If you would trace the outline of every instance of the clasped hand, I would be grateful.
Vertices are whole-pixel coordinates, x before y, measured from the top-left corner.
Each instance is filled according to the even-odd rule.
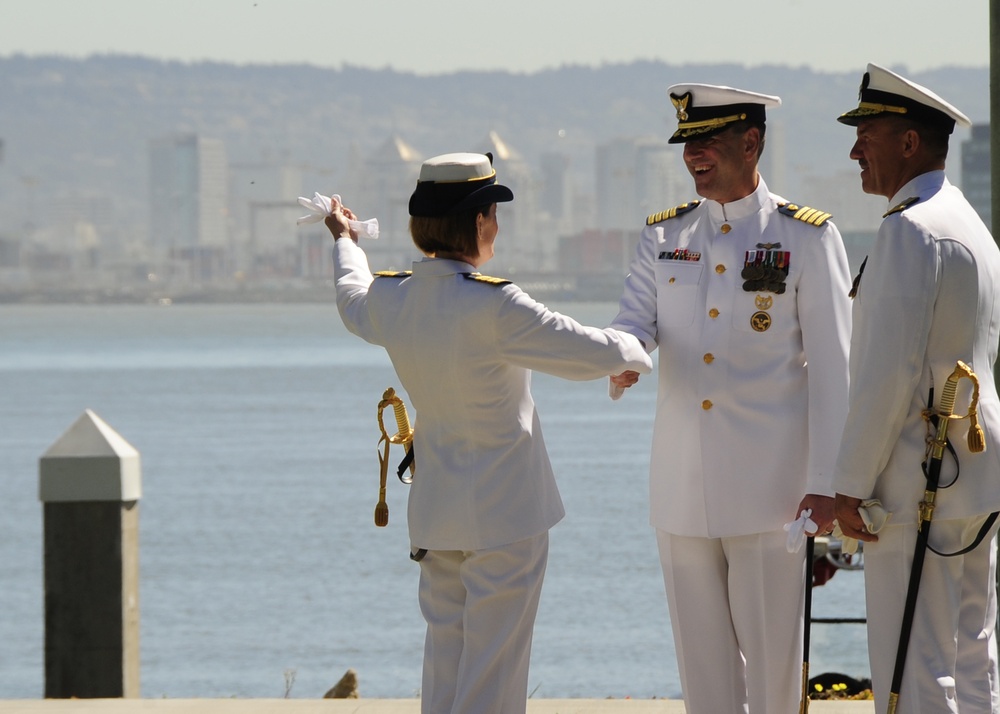
[[[628,370],[618,375],[614,375],[610,376],[611,384],[616,387],[624,389],[632,386],[638,382],[639,378],[639,372]]]
[[[348,236],[357,243],[358,238],[358,234],[356,230],[351,227],[350,222],[358,220],[354,213],[340,202],[338,196],[334,195],[331,199],[331,213],[324,218],[324,223],[333,235],[335,239]]]

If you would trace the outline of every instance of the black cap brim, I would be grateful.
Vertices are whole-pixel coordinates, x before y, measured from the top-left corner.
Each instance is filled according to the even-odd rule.
[[[513,192],[507,187],[497,183],[490,183],[467,193],[467,184],[446,184],[420,183],[409,199],[409,215],[416,217],[438,217],[464,210],[514,200]]]

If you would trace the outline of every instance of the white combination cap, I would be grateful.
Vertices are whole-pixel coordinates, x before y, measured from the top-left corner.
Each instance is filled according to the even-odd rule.
[[[762,123],[766,120],[765,108],[780,106],[781,100],[778,96],[770,95],[719,85],[688,83],[669,86],[668,93],[677,113],[678,127],[668,143],[684,143],[693,139],[707,138],[724,130],[733,123],[744,120]]]
[[[860,86],[858,107],[841,115],[837,121],[853,126],[867,118],[883,116],[900,116],[952,133],[956,124],[965,127],[971,126],[971,120],[955,107],[930,90],[876,64],[869,63]]]
[[[409,212],[411,216],[426,217],[439,217],[462,210],[513,200],[513,193],[509,188],[497,183],[496,173],[492,165],[493,158],[491,154],[467,153],[451,153],[430,158],[422,164],[416,188],[409,200]]]

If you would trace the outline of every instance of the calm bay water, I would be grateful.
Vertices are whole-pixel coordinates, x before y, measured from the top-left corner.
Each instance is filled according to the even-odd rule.
[[[408,560],[405,514],[406,487],[393,478],[388,488],[389,526],[377,529],[372,521],[378,486],[376,406],[386,386],[400,387],[385,353],[346,333],[333,306],[314,305],[176,306],[1,306],[0,322],[0,698],[38,698],[43,692],[42,514],[37,496],[38,458],[89,407],[141,452],[143,475],[140,526],[142,695],[148,698],[321,696],[349,668],[357,669],[362,697],[411,697],[419,693],[423,627],[416,603],[417,566]],[[535,374],[533,391],[568,515],[552,532],[549,567],[537,622],[529,687],[537,698],[588,697],[679,697],[680,689],[653,532],[647,522],[647,474],[656,378],[645,378],[619,403],[606,398],[606,381],[576,383]],[[813,625],[811,671],[868,676],[863,625]],[[842,572],[813,594],[816,617],[863,616],[862,573]],[[613,304],[572,303],[552,306],[585,322],[605,325],[616,312]]]

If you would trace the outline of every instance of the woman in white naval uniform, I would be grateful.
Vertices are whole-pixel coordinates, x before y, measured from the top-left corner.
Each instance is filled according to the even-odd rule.
[[[784,527],[808,507],[820,530],[831,526],[833,505],[831,479],[847,407],[850,277],[845,248],[829,214],[792,205],[770,191],[756,169],[764,137],[765,108],[781,103],[777,97],[716,85],[686,84],[668,88],[677,111],[678,129],[669,141],[684,144],[684,159],[702,199],[649,217],[626,281],[614,327],[630,332],[660,352],[658,392],[650,471],[651,523],[656,529],[685,704],[688,714],[786,714],[797,710],[800,699],[805,558],[803,552],[788,553]]]
[[[338,308],[347,328],[367,341],[385,347],[416,412],[414,452],[418,467],[407,506],[411,547],[427,551],[420,561],[419,602],[427,624],[421,702],[423,714],[524,713],[531,638],[548,553],[548,531],[564,514],[530,391],[531,369],[570,379],[591,380],[632,370],[650,373],[652,363],[638,339],[615,330],[589,327],[547,309],[510,282],[481,276],[476,270],[492,257],[498,229],[495,204],[513,199],[511,190],[497,183],[489,154],[446,154],[425,162],[409,204],[411,236],[426,258],[414,262],[411,272],[374,278],[347,222],[354,214],[338,205],[326,223],[335,237],[335,270]]]

